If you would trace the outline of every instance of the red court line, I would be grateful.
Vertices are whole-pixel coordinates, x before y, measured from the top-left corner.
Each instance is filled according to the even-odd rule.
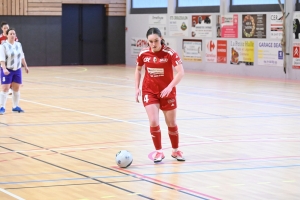
[[[173,184],[163,181],[149,177],[144,175],[127,170],[117,167],[113,166],[115,167],[111,167],[117,169],[117,170],[125,172],[129,174],[133,174],[137,177],[135,178],[140,178],[153,181],[157,183],[161,183],[165,185],[172,186],[170,187],[176,188],[176,190],[186,191],[191,193],[195,194],[212,199],[213,200],[221,200],[221,199],[203,193],[193,190],[183,187]]]

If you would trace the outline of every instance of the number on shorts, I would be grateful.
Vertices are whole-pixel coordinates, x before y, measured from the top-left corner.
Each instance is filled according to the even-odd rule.
[[[144,98],[144,102],[148,103],[149,100],[148,95],[145,95]]]
[[[2,80],[2,82],[5,82],[5,77],[3,77]]]

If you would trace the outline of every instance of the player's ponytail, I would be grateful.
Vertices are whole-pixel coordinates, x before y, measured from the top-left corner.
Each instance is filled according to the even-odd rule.
[[[161,31],[157,28],[153,27],[154,28],[150,28],[147,32],[146,35],[147,39],[149,35],[156,34],[160,37],[162,37]],[[161,45],[165,45],[165,41],[163,38],[161,41]]]

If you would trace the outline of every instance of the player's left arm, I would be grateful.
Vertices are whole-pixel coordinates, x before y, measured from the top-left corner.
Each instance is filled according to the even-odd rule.
[[[23,51],[22,46],[20,43],[21,51],[21,62],[25,69],[25,72],[28,73],[29,73],[29,69],[26,61],[25,58],[24,52]]]
[[[174,87],[180,82],[184,75],[184,69],[182,64],[178,64],[175,68],[176,72],[177,72],[174,78],[168,86],[161,92],[160,96],[163,98],[163,97],[167,97],[169,95],[173,88]]]
[[[21,58],[23,59],[21,61],[23,66],[24,66],[26,74],[27,73],[29,73],[29,69],[26,62],[25,58]]]

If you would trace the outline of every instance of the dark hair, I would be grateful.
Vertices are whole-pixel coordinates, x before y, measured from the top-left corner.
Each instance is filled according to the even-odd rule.
[[[8,23],[3,21],[2,23],[1,21],[1,29],[4,25],[8,25]]]
[[[154,28],[150,28],[147,32],[146,35],[147,39],[149,35],[156,34],[160,37],[162,37],[161,31],[157,28],[153,27]],[[165,41],[163,38],[161,41],[162,46],[164,44],[165,46]]]
[[[13,28],[9,28],[6,32],[7,36],[8,35],[9,31],[14,30],[15,32],[15,29]]]

